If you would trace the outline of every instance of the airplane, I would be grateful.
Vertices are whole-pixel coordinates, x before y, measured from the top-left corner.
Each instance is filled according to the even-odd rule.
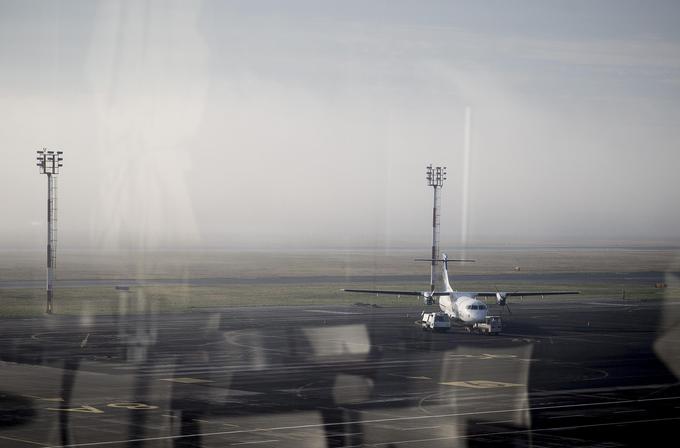
[[[482,297],[496,297],[496,302],[501,307],[505,306],[510,314],[511,313],[507,298],[512,297],[579,294],[579,291],[514,291],[510,292],[492,291],[463,292],[454,290],[449,282],[448,269],[448,262],[474,262],[474,260],[449,260],[446,254],[442,254],[442,259],[416,259],[416,261],[436,261],[441,267],[439,279],[435,279],[435,289],[431,291],[378,290],[358,289],[342,289],[346,292],[383,294],[390,295],[407,295],[423,297],[425,304],[430,305],[434,303],[434,298],[439,298],[439,308],[454,322],[461,324],[469,329],[478,323],[485,322],[488,312],[488,306],[477,298]]]

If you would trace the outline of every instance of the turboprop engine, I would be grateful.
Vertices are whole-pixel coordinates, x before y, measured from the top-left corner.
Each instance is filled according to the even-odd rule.
[[[434,304],[434,300],[432,296],[432,293],[424,292],[423,295],[423,301],[425,305],[432,305]]]
[[[497,303],[500,306],[505,306],[506,304],[506,294],[498,292],[496,293]]]

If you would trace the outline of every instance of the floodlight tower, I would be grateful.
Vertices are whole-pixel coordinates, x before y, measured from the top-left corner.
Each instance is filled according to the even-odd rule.
[[[57,221],[57,186],[56,177],[59,173],[59,168],[62,167],[62,151],[49,151],[44,148],[41,150],[37,151],[37,165],[40,169],[41,174],[46,174],[48,179],[47,226],[47,281],[46,286],[47,296],[46,313],[52,314],[53,310],[53,293],[54,271],[56,265]]]
[[[446,178],[446,167],[434,167],[430,164],[427,168],[426,177],[428,182],[428,186],[432,186],[434,190],[433,219],[433,232],[432,243],[431,266],[431,275],[430,292],[434,291],[435,277],[435,270],[437,262],[440,258],[439,253],[439,240],[440,218],[441,189]]]

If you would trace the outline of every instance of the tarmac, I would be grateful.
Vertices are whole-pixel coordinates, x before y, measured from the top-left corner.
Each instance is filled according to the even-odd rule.
[[[436,447],[516,446],[523,447],[584,446],[614,447],[651,445],[662,437],[673,437],[680,422],[680,386],[678,382],[678,302],[546,299],[512,303],[512,315],[491,304],[491,312],[503,314],[504,332],[497,336],[470,334],[458,326],[447,333],[424,332],[416,323],[423,306],[377,307],[368,305],[213,308],[178,314],[157,314],[150,308],[137,315],[95,316],[89,315],[0,320],[0,447],[215,447],[236,446],[279,447],[337,447],[341,446]]]

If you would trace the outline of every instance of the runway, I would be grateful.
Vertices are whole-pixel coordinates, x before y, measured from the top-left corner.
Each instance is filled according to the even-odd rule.
[[[2,320],[0,446],[191,447],[256,446],[260,447],[397,446],[459,447],[492,446],[638,446],[649,443],[649,434],[672,434],[680,418],[680,386],[669,366],[679,361],[659,350],[658,341],[678,343],[678,334],[661,329],[667,311],[680,308],[656,302],[631,302],[602,299],[563,302],[552,300],[513,303],[513,315],[504,315],[504,333],[499,336],[474,335],[457,328],[448,333],[423,332],[415,323],[422,307],[316,306],[247,307],[198,310],[181,314],[158,314],[63,317]]]

